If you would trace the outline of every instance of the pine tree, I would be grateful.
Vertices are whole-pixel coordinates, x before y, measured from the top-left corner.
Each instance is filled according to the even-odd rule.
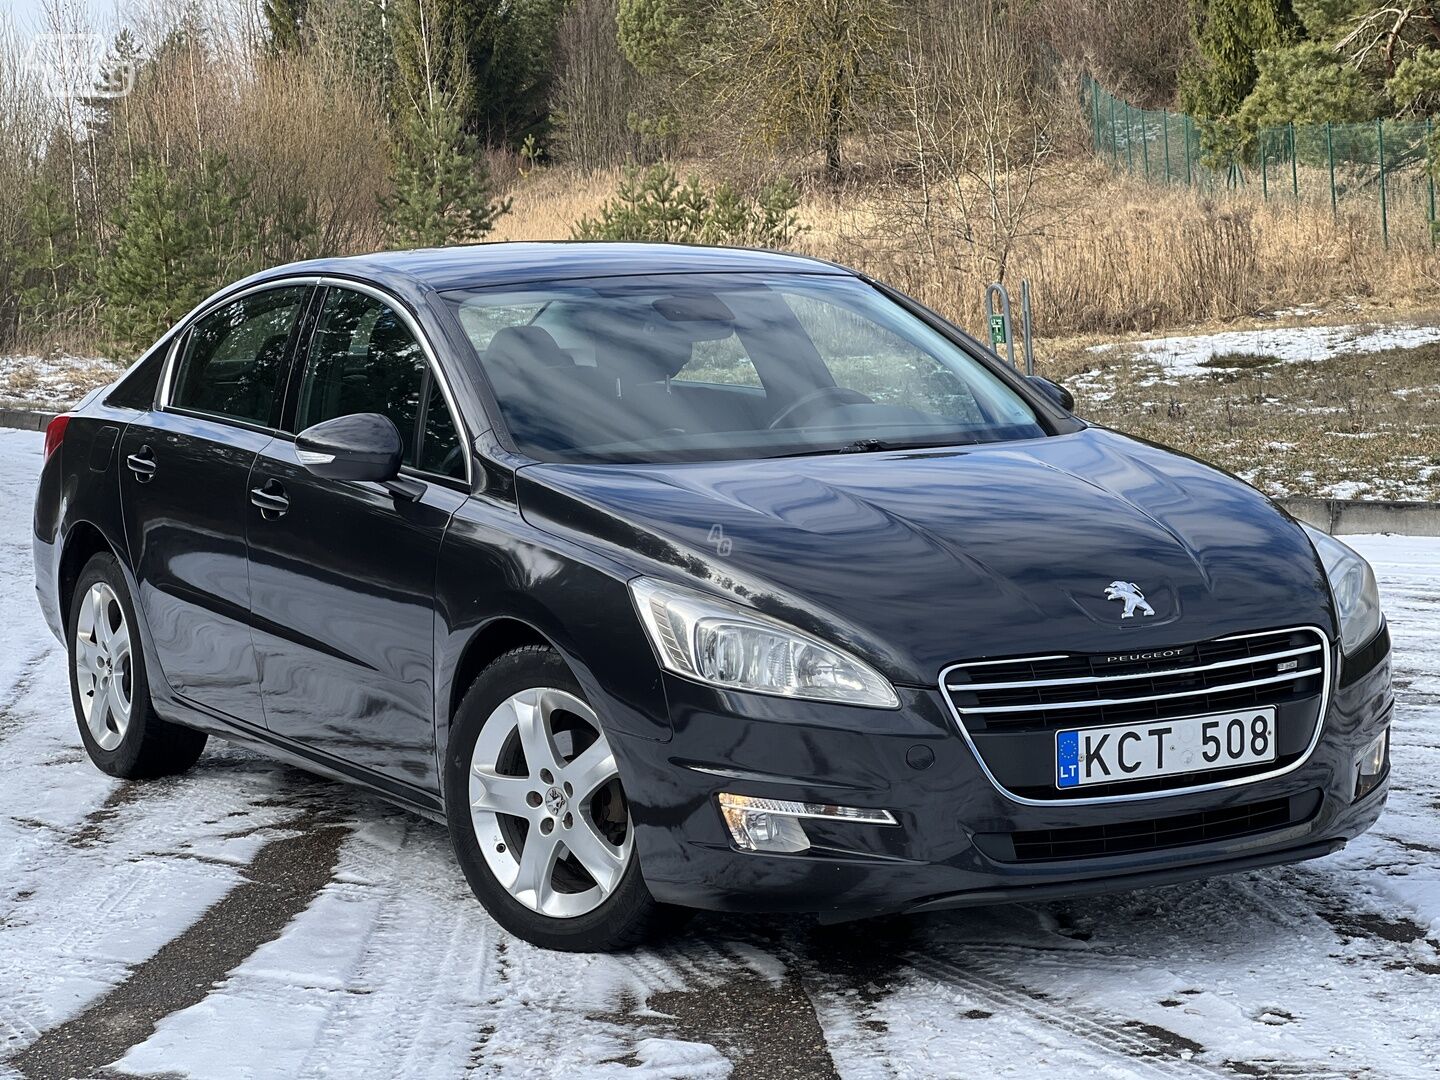
[[[59,321],[72,312],[92,294],[94,282],[89,273],[93,263],[87,235],[78,228],[67,195],[58,184],[43,176],[36,180],[25,194],[23,218],[26,242],[17,249],[14,270],[18,286],[16,293],[20,332],[45,334],[55,330]]]
[[[263,0],[263,11],[269,31],[269,45],[275,53],[296,53],[304,46],[307,23],[309,0]]]
[[[194,173],[173,170],[154,160],[143,163],[111,222],[116,239],[100,270],[100,284],[106,298],[105,315],[107,328],[117,345],[138,347],[149,342],[217,287],[254,268],[254,225],[244,212],[246,184],[225,158],[211,154]]]
[[[477,154],[474,137],[462,132],[459,111],[450,95],[438,93],[412,107],[396,142],[394,192],[384,207],[384,218],[391,241],[404,246],[433,246],[478,240],[492,230],[497,219],[509,210],[510,202],[494,200],[487,168]]]
[[[1255,86],[1258,74],[1256,59],[1260,52],[1288,44],[1298,36],[1298,25],[1289,0],[1193,0],[1192,15],[1197,55],[1181,73],[1181,106],[1196,117],[1201,129],[1202,143],[1214,159],[1234,154],[1245,141],[1236,122],[1240,107]]]

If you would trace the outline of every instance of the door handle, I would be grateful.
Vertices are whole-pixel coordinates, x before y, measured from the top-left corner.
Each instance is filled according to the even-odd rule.
[[[289,507],[289,501],[282,483],[271,477],[263,485],[250,490],[250,502],[260,509],[262,518],[269,520],[274,520],[285,514]]]
[[[134,474],[138,482],[148,482],[156,474],[157,466],[152,449],[148,444],[143,446],[134,454],[128,455],[126,459],[126,465]]]

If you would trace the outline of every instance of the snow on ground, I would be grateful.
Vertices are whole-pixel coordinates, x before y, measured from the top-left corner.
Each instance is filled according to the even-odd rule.
[[[71,717],[64,660],[32,600],[29,506],[42,443],[38,433],[0,433],[0,1076],[15,1074],[3,1061],[59,1028],[82,1023],[107,991],[121,1018],[146,1004],[137,991],[165,942],[182,941],[260,871],[260,860],[324,818],[343,827],[334,871],[274,939],[180,995],[187,1001],[117,1049],[107,1074],[252,1079],[331,1076],[512,1077],[959,1077],[1040,1075],[1415,1078],[1433,1076],[1440,1053],[1440,541],[1382,537],[1352,539],[1377,565],[1395,638],[1398,693],[1391,806],[1373,831],[1323,862],[1099,899],[999,907],[822,929],[803,919],[699,917],[671,944],[620,957],[547,953],[514,940],[484,916],[451,858],[444,828],[242,750],[215,744],[187,776],[143,785],[108,780],[85,762]],[[248,920],[239,917],[225,932],[244,937]]]
[[[83,357],[62,354],[57,356],[0,356],[0,400],[60,410],[70,406],[92,388],[113,381],[121,373],[121,366],[108,359]]]
[[[1380,327],[1342,326],[1311,326],[1230,331],[1211,334],[1147,339],[1131,343],[1136,355],[1157,361],[1167,377],[1193,376],[1226,369],[1226,365],[1215,360],[1230,355],[1267,357],[1283,362],[1301,362],[1322,360],[1335,355],[1368,353],[1391,349],[1412,348],[1440,340],[1440,327],[1397,324]],[[1106,344],[1092,347],[1091,352],[1104,352],[1121,346]]]

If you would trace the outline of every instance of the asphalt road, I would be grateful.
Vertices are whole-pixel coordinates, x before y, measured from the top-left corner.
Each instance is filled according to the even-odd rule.
[[[30,592],[29,501],[41,443],[37,433],[0,434],[0,1076],[333,1077],[337,1076],[964,1077],[1062,1075],[1276,1077],[1433,1077],[1440,1052],[1440,630],[1440,541],[1358,540],[1378,566],[1397,643],[1399,687],[1392,804],[1376,830],[1328,860],[1184,886],[1067,903],[1021,905],[823,928],[806,919],[698,917],[668,945],[619,957],[548,954],[508,937],[475,904],[449,854],[443,829],[373,799],[216,742],[189,775],[141,785],[110,781],[86,763],[71,719],[62,652],[44,628]]]

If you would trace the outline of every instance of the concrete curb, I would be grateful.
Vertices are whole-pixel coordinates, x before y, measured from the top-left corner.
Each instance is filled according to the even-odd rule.
[[[1274,500],[1284,509],[1298,519],[1335,535],[1387,533],[1416,536],[1440,536],[1440,504],[1424,502],[1409,502],[1382,500],[1353,500],[1288,497]]]
[[[26,430],[44,430],[56,414],[42,411],[26,409],[0,407],[0,428],[10,428]]]

